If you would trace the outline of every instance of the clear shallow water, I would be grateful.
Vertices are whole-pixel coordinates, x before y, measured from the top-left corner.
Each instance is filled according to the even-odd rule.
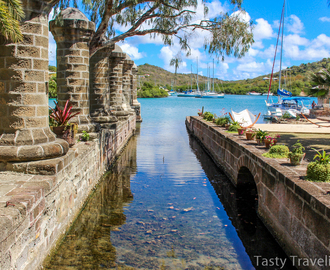
[[[188,98],[140,99],[143,122],[135,137],[131,140],[117,163],[100,184],[56,251],[45,266],[46,269],[228,269],[279,269],[279,267],[258,267],[254,256],[273,257],[283,258],[284,254],[258,219],[254,209],[255,203],[245,199],[244,192],[237,191],[201,148],[197,142],[188,136],[184,123],[186,115],[197,115],[197,109],[203,106],[205,110],[219,114],[223,108],[239,111],[247,108],[255,114],[263,111],[265,97],[228,96],[220,100],[207,100]],[[284,269],[293,269],[287,264]]]

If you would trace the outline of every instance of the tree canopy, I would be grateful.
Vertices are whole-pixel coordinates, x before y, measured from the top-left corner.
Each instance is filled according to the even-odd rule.
[[[227,13],[220,13],[214,18],[210,19],[194,20],[198,4],[201,3],[204,11],[205,16],[208,12],[207,4],[207,0],[82,0],[81,2],[91,20],[96,23],[97,28],[90,45],[90,49],[91,53],[95,52],[98,48],[107,44],[113,44],[124,40],[128,37],[150,35],[153,39],[160,35],[165,45],[172,45],[175,41],[179,42],[181,49],[185,51],[189,54],[190,50],[189,42],[189,38],[192,32],[198,30],[209,32],[209,38],[206,39],[204,45],[205,50],[209,53],[222,58],[226,55],[233,55],[236,57],[242,57],[248,50],[253,42],[253,36],[251,28],[251,23],[241,19],[241,14],[237,11],[241,9],[242,0],[231,0],[232,8],[231,14]],[[71,5],[78,7],[78,0],[58,0],[54,10],[63,9]],[[123,32],[118,31],[118,28],[125,28]]]
[[[22,4],[20,0],[0,0],[0,34],[5,37],[6,40],[9,40],[15,42],[22,41],[23,39],[22,33],[21,33],[19,21],[24,17],[24,13],[22,8]]]
[[[311,89],[311,93],[315,96],[323,98],[327,96],[329,94],[330,82],[330,68],[328,69],[322,69],[318,72],[316,73],[312,73],[311,76],[312,85],[315,86]]]

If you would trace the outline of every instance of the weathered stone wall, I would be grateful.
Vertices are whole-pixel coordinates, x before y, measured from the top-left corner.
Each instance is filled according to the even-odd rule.
[[[118,124],[116,130],[102,130],[96,139],[87,143],[78,143],[63,157],[37,162],[14,163],[12,170],[17,172],[0,172],[0,232],[0,269],[36,269],[42,262],[56,241],[67,228],[78,212],[90,192],[97,183],[105,171],[122,149],[134,132],[136,120],[134,115]],[[28,173],[39,173],[39,175],[33,175]]]
[[[71,112],[79,112],[80,114],[69,121],[79,124],[78,128],[81,130],[91,131],[95,129],[91,122],[89,114],[90,112],[89,85],[89,60],[90,56],[89,49],[89,43],[95,28],[95,24],[87,19],[87,18],[82,12],[75,8],[68,8],[60,12],[63,20],[59,22],[56,20],[50,21],[50,29],[57,44],[57,80],[58,102],[60,107],[64,108],[66,102],[68,99],[73,107]]]
[[[6,40],[0,34],[0,161],[12,161],[35,160],[51,158],[65,154],[68,149],[68,145],[65,141],[56,139],[55,135],[51,131],[48,124],[48,95],[46,88],[48,77],[48,14],[51,8],[50,1],[36,1],[24,0],[22,4],[24,8],[25,17],[21,24],[21,28],[23,36],[23,41],[18,43],[12,43]]]
[[[297,256],[295,266],[299,269],[329,269],[329,264],[314,264],[310,263],[306,266],[297,264],[297,258],[322,259],[328,258],[330,251],[330,196],[328,192],[330,188],[330,183],[315,183],[302,180],[296,172],[287,167],[281,165],[275,160],[260,156],[262,152],[253,145],[246,143],[235,135],[229,133],[212,123],[204,121],[201,117],[187,117],[186,125],[191,134],[199,140],[210,154],[219,167],[226,173],[235,186],[241,185],[237,177],[242,168],[246,168],[252,173],[258,192],[258,212],[260,217],[289,256]]]

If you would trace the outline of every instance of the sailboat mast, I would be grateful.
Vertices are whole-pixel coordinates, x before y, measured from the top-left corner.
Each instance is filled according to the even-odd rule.
[[[199,91],[199,87],[198,76],[198,56],[197,58],[197,91]]]
[[[192,63],[191,65],[191,91],[192,89]]]
[[[285,0],[284,1],[283,10],[282,23],[281,21],[282,25],[282,29],[281,42],[281,46],[280,63],[279,80],[279,88],[281,91],[281,75],[282,65],[283,49],[283,45],[284,29],[284,19],[285,15],[284,17],[285,4]]]
[[[277,40],[275,50],[273,63],[271,75],[269,86],[267,98],[267,103],[268,101],[270,92],[273,78],[274,72],[275,63],[277,52],[278,45],[280,33],[281,31],[281,24],[283,20],[284,14],[285,4],[285,0],[284,1],[284,2],[282,10],[280,23],[279,28]]]
[[[213,77],[212,90],[214,93],[214,58],[213,61]]]

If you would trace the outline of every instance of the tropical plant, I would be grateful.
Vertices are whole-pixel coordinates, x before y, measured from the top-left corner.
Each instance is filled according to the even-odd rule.
[[[230,132],[237,132],[240,127],[240,125],[232,123],[229,127],[228,130]]]
[[[67,125],[69,120],[79,114],[80,112],[75,113],[73,114],[71,110],[72,110],[72,105],[69,105],[69,100],[67,100],[63,110],[59,107],[58,102],[54,101],[55,105],[56,105],[55,109],[54,109],[50,107],[50,108],[52,112],[49,117],[52,119],[53,119],[53,124],[55,127],[58,126],[65,126]]]
[[[174,66],[175,70],[175,80],[174,85],[176,85],[176,82],[177,70],[182,62],[181,54],[179,52],[175,57],[171,59],[170,64],[170,66]]]
[[[6,40],[9,40],[13,42],[19,42],[23,40],[23,36],[21,32],[20,25],[19,21],[24,17],[24,12],[22,6],[22,2],[19,0],[0,0],[0,34],[5,37]]]
[[[105,45],[115,44],[130,37],[148,35],[152,38],[161,38],[165,45],[174,45],[174,39],[177,39],[182,51],[190,51],[189,43],[194,41],[189,39],[193,31],[204,31],[210,34],[204,46],[205,50],[209,53],[221,57],[228,55],[232,55],[236,57],[242,57],[248,50],[253,42],[253,35],[251,29],[251,22],[247,22],[241,19],[242,13],[241,6],[242,0],[231,0],[232,10],[231,14],[219,12],[217,18],[207,18],[197,21],[195,16],[197,8],[204,11],[205,16],[208,11],[208,1],[188,0],[129,0],[123,1],[88,0],[79,2],[85,9],[90,18],[97,26],[95,33],[91,38],[90,47],[90,52],[93,53],[99,48]],[[56,17],[58,11],[69,6],[78,6],[78,0],[57,0],[54,8]],[[129,30],[123,32],[117,32],[120,27],[124,27]]]
[[[289,153],[289,148],[285,145],[273,145],[269,150],[268,152],[263,154],[264,157],[273,158],[287,158]]]
[[[264,139],[268,134],[268,132],[267,131],[263,131],[260,129],[258,129],[256,133],[253,135],[257,138],[256,139],[264,140]]]
[[[319,98],[323,99],[328,96],[329,92],[330,82],[330,69],[326,69],[324,68],[319,71],[320,72],[312,73],[311,72],[312,89],[310,89],[310,93]]]
[[[313,148],[317,153],[314,157],[313,160],[315,160],[316,163],[324,165],[327,164],[329,164],[330,160],[330,155],[328,154],[323,150],[322,151],[322,155],[320,152]]]

